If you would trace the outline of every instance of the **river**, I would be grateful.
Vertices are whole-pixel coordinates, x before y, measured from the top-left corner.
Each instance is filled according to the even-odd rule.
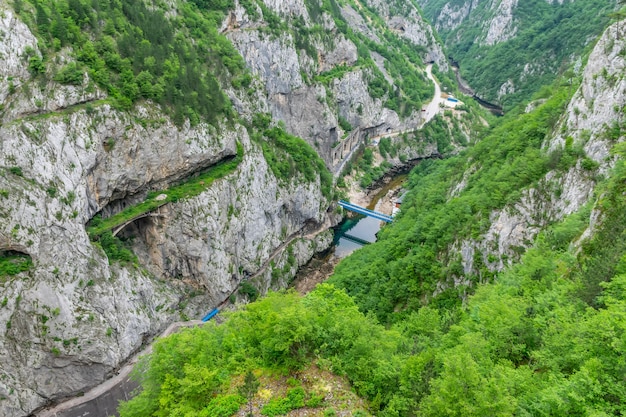
[[[362,241],[375,242],[377,238],[376,234],[381,228],[383,222],[367,217],[350,213],[344,221],[334,228],[335,232],[334,244],[329,250],[317,255],[306,265],[299,270],[291,285],[301,294],[305,294],[311,291],[317,284],[326,280],[333,272],[335,267],[341,259],[364,246],[364,243],[357,242],[354,238]],[[387,183],[375,190],[368,196],[361,196],[360,200],[367,199],[367,208],[376,210],[386,214],[391,214],[394,201],[400,191],[404,182],[407,178],[407,174],[400,174]],[[364,205],[363,201],[358,201]]]
[[[456,77],[456,81],[460,91],[464,94],[472,97],[476,102],[496,116],[503,116],[504,114],[503,108],[499,105],[488,102],[479,97],[471,87],[467,83],[461,76],[459,63],[450,57],[449,57],[451,65]]]
[[[373,218],[361,215],[349,214],[347,218],[335,228],[334,251],[334,255],[338,258],[343,258],[360,248],[367,242],[372,243],[376,241],[377,237],[376,235],[384,223]],[[394,178],[389,182],[383,185],[380,189],[376,190],[366,208],[392,215],[393,202],[407,177],[405,173]]]

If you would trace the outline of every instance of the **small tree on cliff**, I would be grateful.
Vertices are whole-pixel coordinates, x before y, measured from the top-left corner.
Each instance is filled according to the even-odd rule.
[[[249,417],[253,416],[252,409],[252,400],[256,394],[260,385],[259,381],[252,371],[248,371],[244,379],[244,384],[239,387],[239,394],[246,398],[248,402],[248,415]]]
[[[617,10],[614,12],[609,14],[609,18],[618,22],[617,27],[617,36],[618,40],[620,38],[621,30],[620,25],[621,27],[621,21],[625,19],[626,19],[626,7],[626,0],[618,0],[617,3],[618,5],[622,6],[621,9]]]

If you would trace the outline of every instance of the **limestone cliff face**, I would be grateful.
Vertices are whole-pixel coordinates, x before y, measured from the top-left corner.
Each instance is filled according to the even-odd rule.
[[[374,8],[383,19],[389,28],[395,31],[401,36],[407,39],[416,45],[426,47],[428,51],[426,60],[435,62],[442,71],[446,72],[448,69],[447,59],[440,44],[436,40],[431,26],[426,23],[419,12],[411,2],[402,2],[400,5],[396,2],[391,2],[380,0],[367,0],[365,3]]]
[[[489,23],[487,32],[483,43],[490,46],[507,40],[515,36],[516,28],[513,19],[513,11],[517,5],[517,0],[502,0],[497,7],[495,16],[491,20]]]
[[[333,150],[339,140],[347,135],[339,123],[340,117],[348,121],[352,127],[358,128],[361,138],[366,134],[373,136],[389,131],[401,131],[418,127],[421,115],[417,112],[402,120],[396,112],[385,107],[385,98],[372,98],[367,86],[372,76],[371,69],[363,69],[356,65],[358,57],[356,45],[338,30],[332,17],[325,13],[321,17],[325,31],[329,33],[329,37],[313,37],[312,42],[316,52],[315,57],[297,47],[294,37],[290,33],[280,37],[268,36],[264,31],[264,22],[253,23],[242,7],[238,7],[231,15],[229,22],[223,29],[244,58],[251,71],[262,81],[265,91],[248,104],[246,98],[232,97],[241,113],[268,112],[276,119],[283,121],[288,131],[305,139],[316,149],[332,170],[338,163]],[[425,48],[424,61],[436,61],[443,70],[447,70],[446,58],[429,25],[424,22],[416,8],[410,4],[400,17],[396,11],[391,11],[385,2],[372,2],[371,6],[384,18],[388,28],[406,38],[414,44]],[[341,9],[341,16],[353,30],[360,32],[377,41],[382,39],[367,21],[355,10],[355,6],[348,4]],[[314,25],[306,7],[299,8],[288,6],[289,2],[279,7],[268,1],[267,6],[288,20],[294,14],[288,10],[300,10],[299,15],[310,29]],[[317,75],[334,69],[340,66],[348,67],[344,74],[331,80],[328,84],[313,81]],[[384,58],[380,57],[380,68],[384,72]]]
[[[142,223],[138,222],[128,232],[135,237],[135,252],[141,255],[145,266],[155,275],[164,279],[175,278],[193,282],[205,289],[209,305],[218,305],[229,297],[241,282],[255,274],[276,250],[293,238],[317,230],[324,221],[328,204],[319,192],[319,184],[300,181],[297,177],[289,184],[279,183],[271,172],[260,151],[248,141],[246,131],[241,129],[239,139],[246,146],[246,155],[236,174],[216,183],[205,192],[197,197],[166,206],[160,213],[162,217]],[[254,282],[260,288],[268,289],[272,283],[260,279]],[[305,251],[310,258],[314,252]],[[290,275],[286,273],[282,280],[294,275]],[[266,271],[271,274],[273,267]],[[319,250],[327,248],[320,245]]]
[[[33,268],[0,284],[4,301],[0,313],[3,324],[0,353],[4,357],[0,393],[8,399],[0,403],[1,415],[25,415],[48,400],[73,394],[99,382],[148,338],[171,321],[179,320],[180,303],[191,287],[204,293],[184,314],[194,318],[228,298],[244,278],[258,270],[285,238],[308,225],[322,222],[327,204],[321,195],[318,184],[295,180],[289,184],[280,184],[268,169],[261,152],[249,143],[245,129],[223,130],[218,136],[206,127],[179,129],[170,124],[144,127],[135,120],[149,110],[155,116],[164,117],[156,109],[146,106],[131,114],[114,112],[108,105],[95,105],[91,111],[77,110],[68,114],[46,114],[44,118],[18,119],[0,127],[1,142],[0,163],[0,187],[3,191],[0,228],[0,249],[25,253],[33,258]],[[150,273],[131,266],[110,265],[104,253],[88,239],[84,224],[96,211],[115,211],[138,200],[150,188],[164,188],[170,183],[236,151],[235,140],[245,144],[245,157],[235,173],[216,183],[199,196],[164,206],[160,217],[149,217],[129,226],[120,234],[134,237],[140,262]],[[269,287],[271,283],[259,282],[259,287]],[[100,117],[107,120],[102,124],[94,122]],[[117,138],[114,132],[125,132]]]
[[[468,20],[472,19],[472,13],[478,10],[481,15],[480,25],[482,29],[475,41],[488,46],[500,43],[512,38],[516,35],[518,22],[514,20],[514,13],[518,6],[518,0],[466,0],[461,2],[455,1],[445,2],[441,5],[437,5],[437,9],[432,11],[434,28],[440,31],[448,32],[455,29]],[[428,9],[434,1],[430,0],[419,0],[420,5]],[[550,4],[555,3],[562,4],[564,0],[545,0]]]
[[[0,79],[0,251],[31,257],[33,266],[26,272],[0,279],[0,376],[0,416],[25,416],[45,404],[82,391],[102,381],[145,342],[174,320],[198,317],[230,297],[245,279],[261,291],[282,287],[315,252],[327,248],[332,241],[330,232],[317,234],[337,222],[337,216],[328,212],[329,202],[321,193],[319,182],[308,182],[297,175],[287,181],[275,178],[259,146],[239,122],[175,126],[159,106],[146,101],[125,112],[115,109],[106,93],[98,88],[85,72],[83,86],[61,85],[52,81],[57,70],[73,60],[74,52],[64,47],[49,60],[45,75],[33,80],[28,68],[28,58],[39,54],[37,39],[17,17],[7,1],[0,0]],[[241,53],[255,78],[247,91],[224,88],[244,121],[259,113],[269,113],[289,131],[309,141],[331,168],[343,158],[333,146],[343,139],[352,144],[384,132],[414,128],[420,124],[419,110],[404,118],[384,106],[387,97],[372,98],[368,87],[373,71],[359,68],[356,44],[339,33],[331,16],[322,15],[322,28],[333,36],[314,39],[314,55],[299,49],[291,32],[270,37],[264,19],[251,19],[243,7],[236,7],[221,27]],[[135,220],[119,231],[119,236],[131,240],[139,265],[110,263],[104,251],[87,235],[86,224],[97,214],[107,217],[144,200],[150,191],[167,189],[236,154],[238,143],[244,148],[243,159],[234,172],[206,187],[200,195],[164,205],[154,215]],[[424,59],[446,64],[442,51],[415,8],[401,19],[392,10],[385,14],[388,26],[425,50]],[[296,19],[312,28],[313,24],[303,0],[267,1],[267,8],[289,22]],[[316,76],[344,66],[350,69],[326,83],[313,81]],[[437,151],[429,144],[410,157],[426,157]],[[357,12],[345,18],[354,29],[363,24]],[[347,136],[338,119],[343,118],[355,129]],[[379,55],[377,63],[384,72],[384,58]],[[383,2],[372,6],[384,10]],[[350,13],[345,5],[342,16]]]
[[[479,10],[483,13],[482,20],[480,24],[483,28],[475,41],[487,45],[493,45],[507,40],[515,36],[516,29],[516,25],[513,19],[513,12],[517,5],[517,0],[489,0],[485,1],[477,0],[467,0],[462,2],[446,2],[435,11],[433,11],[434,16],[433,23],[435,27],[438,31],[450,31],[457,28],[467,20],[472,18],[472,12]],[[420,0],[419,2],[423,7],[428,8],[433,1],[426,0]]]
[[[566,139],[572,143],[568,146],[581,145],[587,157],[598,164],[598,168],[591,171],[585,168],[582,158],[565,173],[549,171],[536,187],[524,191],[519,202],[491,214],[491,226],[488,232],[479,238],[458,242],[457,248],[461,255],[466,275],[473,272],[475,252],[480,251],[484,263],[492,270],[501,270],[510,262],[518,257],[520,248],[527,248],[541,229],[547,225],[577,211],[592,198],[598,175],[605,175],[613,162],[610,152],[611,147],[618,141],[624,140],[623,132],[617,139],[607,133],[617,123],[623,123],[626,100],[626,61],[623,54],[626,44],[623,21],[608,28],[593,50],[584,69],[582,83],[574,95],[560,123],[554,130],[555,134],[545,142],[545,152],[552,152],[566,147]],[[598,215],[594,212],[592,218]]]
[[[467,19],[472,9],[475,8],[479,0],[475,0],[471,2],[466,2],[459,4],[445,3],[441,10],[434,25],[437,30],[451,30],[455,29]]]
[[[34,264],[29,271],[0,280],[0,354],[3,358],[0,382],[0,416],[26,416],[49,401],[73,395],[102,381],[147,340],[168,324],[185,316],[195,318],[228,298],[242,281],[260,271],[254,284],[260,288],[280,287],[315,252],[331,244],[327,235],[319,238],[307,234],[327,218],[328,201],[321,195],[319,183],[308,183],[297,177],[288,182],[277,181],[269,169],[257,144],[252,144],[243,126],[175,126],[159,108],[147,102],[125,113],[109,106],[105,93],[95,88],[61,86],[49,80],[44,84],[31,78],[24,53],[37,51],[36,39],[25,25],[18,20],[6,3],[0,3],[0,30],[4,35],[0,76],[9,81],[0,84],[1,112],[0,140],[0,250],[29,256]],[[89,239],[84,225],[98,212],[106,216],[144,199],[148,191],[169,187],[235,153],[237,141],[244,146],[244,159],[234,173],[216,182],[199,196],[163,206],[158,216],[141,219],[121,231],[121,236],[132,237],[141,266],[110,264],[104,252]],[[298,80],[280,72],[275,90]],[[59,59],[69,63],[69,55],[64,50]],[[190,291],[202,294],[190,300]]]

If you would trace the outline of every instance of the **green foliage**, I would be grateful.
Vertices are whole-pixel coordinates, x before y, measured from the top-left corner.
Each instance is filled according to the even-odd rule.
[[[31,74],[34,76],[45,73],[45,66],[42,59],[38,56],[31,56],[29,59],[29,64],[28,68]]]
[[[231,377],[253,368],[270,369],[287,372],[301,369],[315,359],[323,360],[335,373],[348,376],[359,393],[369,397],[382,396],[382,403],[388,400],[398,383],[396,371],[401,367],[402,357],[395,355],[408,347],[397,331],[387,330],[362,314],[345,293],[323,283],[303,299],[293,292],[274,293],[232,314],[219,326],[209,323],[200,328],[186,329],[156,343],[151,357],[138,371],[137,375],[142,381],[142,393],[120,407],[120,416],[125,417],[151,415],[168,415],[173,412],[202,410],[212,395],[221,395],[229,389]],[[263,410],[264,415],[275,415],[305,406],[308,396],[300,386],[289,389],[285,398],[273,399]]]
[[[241,294],[247,296],[250,301],[254,301],[258,298],[259,292],[257,288],[249,282],[245,280],[241,285],[238,291]]]
[[[136,205],[129,207],[118,213],[108,218],[104,219],[96,217],[92,220],[87,230],[91,237],[94,238],[130,220],[148,212],[152,211],[165,204],[196,196],[203,192],[216,180],[222,178],[231,173],[236,169],[243,158],[243,147],[238,142],[237,147],[237,156],[225,159],[196,176],[187,179],[187,181],[181,184],[170,188],[166,190],[151,192],[146,200]],[[166,199],[156,199],[162,194],[166,194]]]
[[[15,166],[9,168],[9,172],[14,175],[21,177],[23,176],[23,172],[21,167],[17,166]]]
[[[275,176],[280,180],[287,182],[291,181],[297,173],[302,175],[305,181],[313,182],[319,179],[323,195],[329,198],[332,191],[332,176],[326,167],[323,161],[311,146],[302,139],[287,133],[280,127],[268,127],[263,130],[262,135],[258,132],[251,134],[261,145],[264,156]],[[261,117],[255,117],[253,125],[264,125],[269,121]]]
[[[338,122],[341,127],[344,131],[348,132],[352,131],[353,127],[352,126],[344,117],[340,116],[338,118]]]
[[[63,67],[59,72],[55,75],[54,80],[62,84],[68,84],[77,86],[82,84],[83,80],[83,71],[77,63],[73,62]]]
[[[314,81],[322,83],[326,85],[330,84],[332,80],[342,78],[346,73],[354,70],[355,69],[346,65],[339,65],[334,67],[330,70],[319,74],[314,77]]]
[[[444,160],[423,161],[411,174],[408,186],[412,191],[405,197],[401,213],[392,224],[379,232],[377,244],[365,246],[338,265],[330,282],[348,291],[363,310],[374,313],[384,322],[395,320],[393,311],[402,311],[401,316],[419,308],[435,292],[440,282],[463,275],[462,267],[449,249],[454,242],[483,233],[489,227],[491,211],[519,199],[524,188],[532,185],[547,173],[549,158],[540,150],[546,135],[551,132],[567,102],[568,94],[567,89],[560,89],[553,97],[532,113],[517,116],[512,114],[477,144],[455,157]],[[433,126],[422,130],[423,140],[443,138],[438,145],[445,149],[449,142],[444,123],[435,122]],[[442,292],[434,302],[454,306],[469,289],[462,287],[450,291],[457,294]],[[462,179],[465,172],[473,167],[466,179],[466,186],[458,196],[451,197],[450,192]],[[484,281],[492,274],[484,267],[481,272]],[[469,280],[478,280],[473,275]]]
[[[419,130],[414,133],[416,139],[424,143],[436,143],[438,152],[443,155],[447,154],[453,149],[451,145],[453,138],[457,143],[463,135],[459,132],[453,136],[449,130],[447,123],[441,115],[436,115],[429,123],[424,126],[424,128]]]
[[[110,231],[104,231],[99,237],[98,242],[108,257],[110,263],[117,261],[121,262],[136,263],[138,262],[136,255],[132,251],[130,244],[130,242],[121,240],[115,236],[114,237]]]
[[[32,266],[32,260],[30,256],[18,252],[8,251],[0,251],[0,282],[7,278],[29,270]],[[3,301],[3,306],[7,303]]]
[[[590,213],[589,207],[551,228],[537,239],[536,245],[524,255],[520,263],[501,274],[497,282],[480,286],[464,306],[425,306],[403,315],[394,326],[382,327],[372,315],[365,316],[345,293],[328,284],[321,284],[304,298],[290,292],[279,294],[275,293],[234,313],[221,325],[209,324],[202,328],[185,330],[157,343],[148,365],[140,373],[143,377],[143,393],[121,407],[121,417],[193,412],[203,409],[211,394],[219,397],[228,387],[228,377],[250,366],[293,372],[314,361],[338,374],[347,376],[358,393],[369,400],[371,412],[376,415],[410,417],[419,409],[419,416],[506,416],[619,415],[623,413],[626,393],[622,383],[626,332],[626,220],[626,164],[620,160],[611,179],[604,185],[600,205],[605,220],[599,225],[598,234],[585,244],[581,256],[569,250],[564,243],[579,236]],[[306,393],[296,383],[283,398],[273,398],[263,409],[262,415],[280,415],[307,404]],[[609,272],[597,286],[596,307],[590,309],[585,301],[588,271],[596,272],[599,262],[605,262]],[[368,262],[378,264],[377,258],[371,257]]]
[[[374,167],[370,165],[366,166],[362,175],[359,181],[359,185],[363,188],[367,188],[368,187],[383,177],[392,166],[388,161],[384,161],[379,165]]]
[[[394,157],[397,155],[396,150],[392,145],[391,139],[389,138],[382,138],[379,143],[379,150],[382,156],[384,157],[389,156]]]
[[[248,405],[248,414],[251,415],[252,413],[252,400],[256,394],[259,388],[260,384],[258,380],[252,371],[248,371],[245,376],[244,380],[244,384],[238,388],[238,391],[241,396],[247,399]]]
[[[209,417],[231,417],[238,411],[245,402],[245,397],[241,395],[231,395],[227,394],[225,395],[219,395],[209,401],[206,407],[200,411],[201,415]]]
[[[177,6],[176,18],[167,18],[161,8],[151,7],[140,1],[93,2],[89,0],[57,0],[45,2],[31,0],[36,12],[35,20],[20,6],[23,19],[37,32],[44,57],[63,47],[72,46],[77,62],[66,65],[55,76],[55,80],[64,84],[80,85],[84,66],[93,81],[115,98],[118,108],[126,109],[140,99],[151,99],[169,108],[176,123],[181,124],[187,118],[193,125],[202,119],[217,125],[217,119],[231,112],[230,103],[221,90],[218,78],[232,77],[239,86],[246,86],[243,60],[228,40],[217,31],[226,11],[234,5],[231,0],[196,0],[192,3],[182,3]],[[29,69],[34,75],[45,73],[44,60],[32,52],[29,58]]]
[[[261,409],[261,414],[268,417],[272,417],[284,415],[291,411],[305,406],[305,401],[306,393],[302,387],[296,387],[287,391],[286,397],[282,398],[273,398]]]

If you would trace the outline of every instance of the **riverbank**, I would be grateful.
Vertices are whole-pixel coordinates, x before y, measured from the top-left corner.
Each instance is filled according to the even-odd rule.
[[[350,187],[347,194],[349,200],[355,204],[370,208],[385,214],[391,215],[392,214],[395,201],[402,191],[402,186],[407,177],[406,173],[394,177],[387,177],[378,182],[374,187],[364,190],[360,188],[356,180],[348,178],[348,183]],[[304,295],[314,289],[316,285],[327,280],[332,275],[337,264],[341,261],[342,257],[335,254],[335,248],[333,247],[327,251],[315,257],[306,265],[299,270],[290,287],[294,288],[298,293]]]

